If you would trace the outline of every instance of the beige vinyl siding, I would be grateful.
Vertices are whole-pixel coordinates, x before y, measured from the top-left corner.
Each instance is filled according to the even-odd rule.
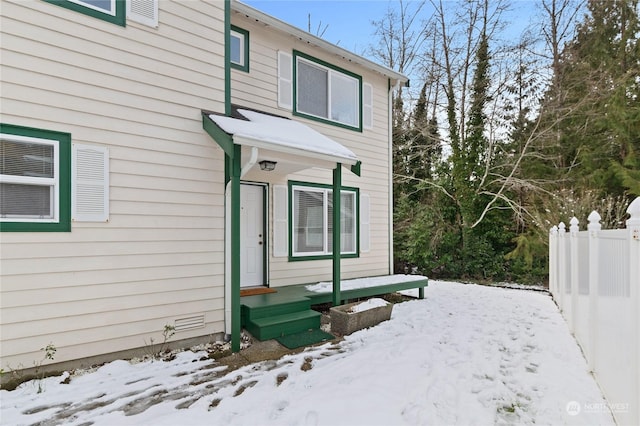
[[[371,222],[371,252],[361,253],[359,258],[342,260],[342,277],[346,279],[367,276],[384,275],[389,273],[389,255],[390,251],[389,232],[390,221],[389,214],[389,164],[388,125],[389,110],[388,101],[388,81],[386,77],[353,64],[259,23],[248,21],[238,14],[232,14],[232,23],[250,32],[250,74],[232,70],[232,102],[298,120],[310,126],[352,150],[362,162],[362,177],[357,177],[344,167],[343,172],[343,185],[359,188],[361,194],[370,194]],[[373,128],[359,132],[295,116],[289,111],[277,107],[277,52],[281,50],[291,54],[294,49],[362,76],[364,82],[373,85]],[[295,261],[290,263],[286,257],[269,257],[270,286],[277,286],[316,282],[322,280],[331,280],[331,260]],[[287,179],[328,184],[332,182],[332,172],[313,169],[309,169],[283,178],[273,179],[270,184],[287,185]],[[273,197],[271,193],[269,223],[273,224]],[[271,236],[274,228],[270,225]]]
[[[108,223],[72,223],[72,233],[2,233],[0,324],[2,366],[30,365],[42,356],[39,349],[51,342],[58,348],[54,361],[58,362],[145,346],[151,337],[158,341],[163,327],[181,318],[205,315],[204,327],[176,333],[172,340],[217,334],[224,330],[224,214],[223,210],[224,170],[222,151],[202,129],[201,109],[224,112],[224,71],[223,2],[161,0],[158,29],[127,21],[126,29],[43,1],[3,1],[0,28],[2,32],[2,121],[6,123],[71,133],[72,142],[109,147],[110,189],[110,214]]]

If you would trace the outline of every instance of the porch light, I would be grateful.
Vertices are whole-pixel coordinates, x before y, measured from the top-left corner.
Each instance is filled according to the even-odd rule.
[[[259,162],[260,168],[261,170],[266,171],[273,171],[275,168],[277,163],[274,161],[273,161],[264,160]]]

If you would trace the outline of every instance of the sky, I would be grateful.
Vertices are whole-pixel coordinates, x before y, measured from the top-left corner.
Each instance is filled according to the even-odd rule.
[[[261,11],[306,31],[309,29],[309,14],[311,21],[311,33],[317,35],[319,29],[325,31],[322,38],[353,52],[365,56],[366,50],[374,40],[375,29],[370,22],[381,20],[390,8],[397,8],[400,0],[245,0],[241,1]],[[509,12],[509,24],[506,32],[513,37],[518,37],[521,30],[529,24],[537,9],[536,1],[530,0],[513,0],[511,4],[511,12]],[[425,20],[433,14],[433,9],[428,0],[423,7],[421,14]],[[404,0],[404,4],[408,4],[410,10],[419,3],[415,0]]]
[[[612,416],[577,344],[552,299],[546,292],[509,289],[431,280],[424,299],[394,304],[391,320],[346,336],[343,341],[326,343],[282,358],[249,365],[231,372],[208,357],[205,351],[186,351],[177,354],[174,360],[134,362],[119,360],[108,363],[93,371],[68,374],[25,383],[12,391],[0,390],[0,425],[49,424],[108,426],[147,425],[352,425],[419,425],[516,424],[615,425]]]
[[[318,35],[318,28],[325,31],[322,38],[358,54],[363,54],[371,42],[374,31],[371,21],[379,20],[384,17],[388,9],[393,3],[386,0],[351,0],[347,1],[337,0],[241,0],[245,3],[261,11],[306,31],[309,29],[309,14],[311,21],[311,34]]]

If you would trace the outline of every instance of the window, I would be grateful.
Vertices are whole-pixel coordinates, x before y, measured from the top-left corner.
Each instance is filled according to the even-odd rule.
[[[232,67],[249,73],[249,32],[240,28],[236,27],[232,25],[230,35],[230,61]]]
[[[70,231],[70,151],[71,134],[10,125],[0,124],[0,225],[3,231]]]
[[[119,25],[124,26],[126,25],[126,0],[44,0],[50,3],[60,6],[100,19]]]
[[[290,200],[292,200],[291,209],[292,220],[291,221],[292,229],[290,234],[292,239],[291,252],[291,257],[305,257],[314,256],[326,257],[332,254],[333,210],[332,191],[329,186],[301,184],[292,183]],[[341,195],[341,255],[358,255],[356,226],[358,189],[343,188]]]
[[[295,78],[295,104],[294,113],[311,118],[317,119],[361,131],[361,115],[362,111],[361,92],[362,80],[360,76],[338,68],[294,50]]]

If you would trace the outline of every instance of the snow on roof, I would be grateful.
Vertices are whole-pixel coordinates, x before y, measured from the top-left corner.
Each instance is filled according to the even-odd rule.
[[[335,158],[349,164],[355,164],[358,160],[356,156],[351,150],[304,124],[297,121],[244,109],[238,109],[240,114],[248,119],[248,121],[214,114],[210,114],[209,118],[217,124],[223,131],[236,137],[268,143],[270,148],[277,151],[279,147],[291,148]]]
[[[397,274],[395,275],[381,276],[375,277],[361,278],[341,281],[340,286],[341,290],[349,290],[374,287],[407,282],[423,280],[427,280],[427,276],[417,275],[411,275]],[[320,282],[316,284],[306,286],[305,288],[310,291],[320,293],[330,293],[333,291],[332,282]]]

